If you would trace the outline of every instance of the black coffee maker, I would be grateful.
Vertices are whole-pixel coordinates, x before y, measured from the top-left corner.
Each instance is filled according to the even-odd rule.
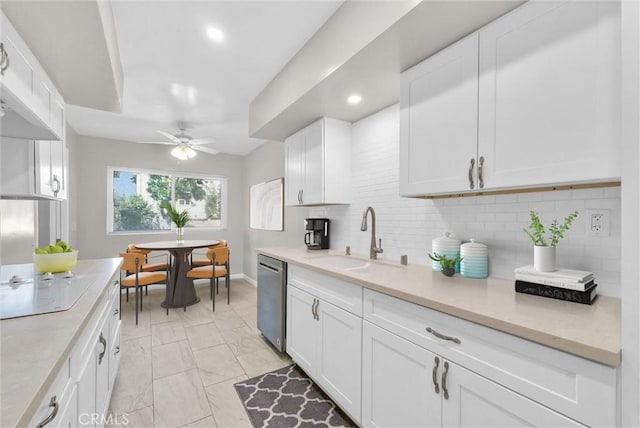
[[[329,228],[330,220],[325,218],[307,218],[305,221],[305,227],[306,231],[304,240],[308,249],[329,249]]]

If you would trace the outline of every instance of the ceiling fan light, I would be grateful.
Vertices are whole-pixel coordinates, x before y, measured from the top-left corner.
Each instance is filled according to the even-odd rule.
[[[178,145],[171,150],[171,155],[176,158],[182,160],[187,160],[196,156],[196,152],[192,149],[189,147],[185,145]]]

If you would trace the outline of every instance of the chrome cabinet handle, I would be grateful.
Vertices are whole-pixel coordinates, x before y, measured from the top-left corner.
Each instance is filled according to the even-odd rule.
[[[59,407],[59,404],[57,400],[57,396],[55,394],[51,399],[49,406],[49,407],[53,409],[50,414],[46,417],[35,427],[40,428],[41,428],[45,426],[51,422],[57,415]]]
[[[4,67],[5,59],[6,58],[4,44],[2,43],[0,43],[0,70],[1,72]],[[4,74],[2,71],[2,75]]]
[[[300,204],[302,204],[301,195],[302,190],[300,188],[297,196],[298,202]]]
[[[437,378],[437,374],[440,360],[438,356],[437,355],[434,359],[434,365],[432,373],[432,377],[434,385],[435,393],[439,394],[440,390]]]
[[[120,347],[118,346],[115,347],[114,355],[117,355],[120,351]]]
[[[311,310],[313,318],[316,319],[315,308],[316,303],[316,299],[314,297],[313,302],[313,303],[311,307]]]
[[[52,189],[55,197],[56,196],[57,196],[61,188],[61,184],[56,175],[54,175],[52,181],[52,182],[56,184],[55,189],[54,189],[52,185]]]
[[[107,349],[107,343],[102,333],[100,333],[99,340],[99,341],[103,346],[103,351],[99,354],[98,359],[99,359],[99,363],[100,365],[102,361]]]
[[[315,308],[315,312],[316,320],[319,321],[319,315],[318,310],[319,304],[320,302],[318,298],[317,301]]]
[[[483,173],[483,168],[484,160],[485,160],[483,156],[482,155],[479,159],[478,170],[478,176],[479,186],[480,188],[484,188]]]
[[[300,203],[303,204],[304,202],[303,195],[304,189],[301,189],[300,192]]]
[[[439,339],[451,341],[457,344],[460,344],[461,342],[459,338],[444,335],[438,332],[430,327],[426,327],[426,331],[432,334]]]
[[[8,53],[4,47],[4,43],[0,43],[0,47],[2,58],[1,62],[0,63],[0,75],[4,75],[10,64],[10,61]]]
[[[469,186],[470,189],[474,189],[475,186],[473,178],[473,171],[475,164],[475,158],[471,158],[468,172]]]
[[[447,377],[449,366],[449,364],[446,360],[444,363],[444,370],[442,376],[442,388],[444,399],[448,401],[449,395],[446,382],[447,381]]]

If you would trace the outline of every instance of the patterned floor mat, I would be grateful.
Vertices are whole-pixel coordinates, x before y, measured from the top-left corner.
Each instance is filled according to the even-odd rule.
[[[269,373],[236,383],[235,388],[250,418],[254,428],[292,428],[357,427],[315,384],[296,364]]]

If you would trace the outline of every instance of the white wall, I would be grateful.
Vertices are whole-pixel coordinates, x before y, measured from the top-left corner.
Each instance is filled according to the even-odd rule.
[[[574,209],[581,213],[557,248],[558,264],[563,267],[593,271],[596,275],[600,293],[620,297],[621,217],[620,187],[609,188],[500,195],[428,200],[403,198],[399,197],[399,106],[395,105],[352,124],[352,204],[348,206],[317,207],[310,210],[310,217],[328,217],[332,221],[331,247],[339,250],[350,244],[352,252],[368,255],[370,231],[360,232],[363,211],[371,205],[377,213],[377,237],[382,238],[383,258],[399,261],[400,254],[408,254],[410,263],[429,264],[427,254],[431,249],[431,240],[449,231],[462,240],[473,238],[488,245],[490,276],[513,278],[513,268],[532,263],[532,244],[521,229],[529,224],[529,210],[538,211],[546,225],[556,218],[560,220]],[[611,211],[611,236],[597,238],[586,235],[585,210],[605,207]]]
[[[114,257],[126,249],[127,244],[175,239],[175,232],[164,232],[121,234],[107,234],[107,170],[109,166],[217,175],[226,177],[228,186],[227,227],[221,230],[185,228],[185,239],[226,239],[233,253],[232,274],[242,273],[243,263],[244,193],[243,189],[242,158],[238,156],[218,154],[212,155],[200,153],[194,158],[187,161],[180,161],[170,156],[170,147],[162,145],[149,145],[82,136],[78,136],[75,146],[76,154],[71,165],[74,171],[72,183],[77,206],[70,220],[70,228],[75,235],[75,247],[79,249],[79,258],[84,259]]]
[[[256,280],[257,260],[256,249],[262,247],[282,246],[280,247],[303,246],[304,228],[304,220],[308,215],[308,208],[296,207],[286,207],[284,214],[284,231],[272,231],[249,229],[249,190],[251,185],[267,181],[284,176],[284,142],[267,142],[244,157],[243,162],[244,179],[243,196],[245,203],[245,210],[243,218],[244,224],[244,262],[243,271],[251,280]]]

